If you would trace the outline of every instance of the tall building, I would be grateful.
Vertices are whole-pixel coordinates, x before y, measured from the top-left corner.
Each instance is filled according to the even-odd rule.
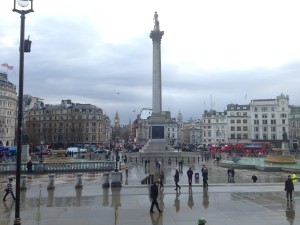
[[[17,99],[16,86],[9,82],[7,77],[7,73],[1,72],[0,73],[0,145],[7,146],[11,146],[15,144],[15,133],[17,114]]]
[[[62,100],[61,104],[57,105],[46,105],[41,108],[34,108],[29,111],[26,125],[26,129],[28,133],[28,141],[33,145],[39,145],[40,141],[44,141],[45,144],[49,144],[56,148],[70,146],[80,146],[86,144],[94,144],[106,141],[106,133],[105,122],[103,118],[103,110],[93,105],[87,104],[72,103],[72,100]]]
[[[203,138],[202,143],[207,145],[208,144],[219,144],[228,142],[227,135],[227,113],[226,111],[222,112],[218,112],[214,110],[210,110],[210,111],[205,110],[203,115],[202,116],[202,136]]]
[[[228,141],[231,143],[240,142],[238,143],[243,143],[250,142],[251,140],[251,122],[250,105],[248,105],[229,104],[228,106],[227,104],[227,124],[228,122],[227,129]]]
[[[288,117],[290,113],[289,102],[289,96],[282,94],[275,99],[263,99],[251,100],[250,107],[251,119],[252,133],[251,140],[259,142],[271,142],[277,147],[281,147],[282,136],[285,130],[289,135],[289,124]]]

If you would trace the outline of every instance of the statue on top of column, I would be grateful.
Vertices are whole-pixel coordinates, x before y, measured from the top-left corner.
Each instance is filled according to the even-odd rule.
[[[159,30],[159,26],[158,15],[156,11],[155,10],[153,21],[154,19],[154,25],[155,23],[154,27],[154,30]]]

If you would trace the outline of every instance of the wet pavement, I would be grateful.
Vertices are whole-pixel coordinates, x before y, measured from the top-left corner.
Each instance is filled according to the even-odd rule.
[[[200,173],[202,161],[183,166],[179,184],[182,185],[181,191],[176,193],[174,189],[173,175],[177,164],[163,164],[161,168],[165,173],[166,178],[164,191],[159,193],[158,202],[164,211],[161,215],[157,211],[153,214],[149,214],[150,203],[149,194],[149,189],[147,185],[141,185],[141,180],[150,173],[157,173],[154,163],[145,168],[143,163],[128,163],[129,171],[128,179],[123,174],[123,187],[102,189],[102,172],[82,173],[83,189],[75,189],[76,173],[58,173],[55,177],[55,190],[47,191],[48,178],[47,174],[35,174],[28,176],[27,182],[28,190],[21,192],[21,224],[28,225],[38,224],[43,225],[56,225],[65,224],[80,225],[99,224],[108,225],[112,224],[127,225],[197,225],[197,221],[201,216],[207,219],[207,225],[253,225],[281,225],[300,224],[300,184],[295,184],[294,202],[287,202],[284,190],[284,181],[288,174],[283,172],[264,172],[249,170],[236,170],[236,175],[233,183],[228,181],[226,168],[221,168],[210,162],[206,163],[209,170],[209,187],[208,191],[203,190],[201,179],[198,184],[193,178],[194,185],[188,188],[186,172],[189,166],[196,172]],[[0,203],[0,225],[13,224],[15,204],[9,195],[7,201]],[[8,176],[14,176],[0,174],[0,187],[3,191]],[[255,173],[258,178],[258,183],[252,183],[251,176]]]

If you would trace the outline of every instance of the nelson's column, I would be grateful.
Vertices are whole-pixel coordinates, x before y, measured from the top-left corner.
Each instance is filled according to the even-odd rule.
[[[161,69],[161,41],[163,34],[164,36],[164,31],[160,31],[158,16],[157,12],[155,12],[153,20],[154,20],[154,28],[149,35],[153,42],[153,64],[152,87],[152,114],[148,121],[150,128],[150,139],[144,147],[141,152],[146,153],[160,152],[164,151],[168,149],[165,134],[165,126],[168,122],[162,113],[162,100]]]

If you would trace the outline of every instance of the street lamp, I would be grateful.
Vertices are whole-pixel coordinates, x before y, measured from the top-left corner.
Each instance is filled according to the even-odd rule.
[[[116,149],[115,150],[116,161],[115,168],[115,172],[118,172],[119,171],[118,166],[118,164],[120,160],[119,149],[118,148]]]
[[[24,52],[30,52],[30,46],[31,42],[28,40],[24,41],[25,25],[25,15],[33,11],[33,0],[17,0],[18,5],[22,8],[22,10],[16,9],[16,0],[14,0],[14,7],[12,11],[20,14],[21,21],[20,30],[20,44],[19,49],[20,53],[19,60],[19,91],[18,96],[19,94],[18,105],[18,113],[17,136],[17,153],[16,176],[16,195],[15,214],[14,225],[21,225],[20,210],[20,184],[21,168],[22,134],[23,107],[23,95],[24,61]],[[29,1],[31,2],[30,9],[25,10],[29,5]]]

